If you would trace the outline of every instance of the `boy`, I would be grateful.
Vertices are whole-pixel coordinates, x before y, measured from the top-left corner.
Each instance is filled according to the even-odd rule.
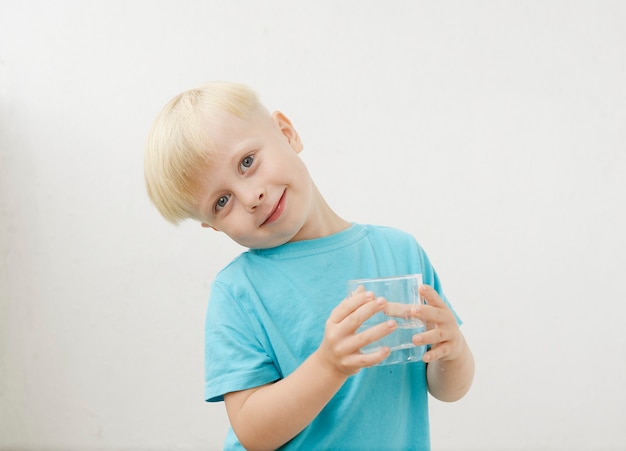
[[[438,277],[423,250],[410,235],[395,229],[351,223],[336,215],[319,193],[299,155],[304,146],[289,119],[279,111],[269,114],[249,88],[235,83],[211,83],[175,97],[162,111],[151,130],[146,147],[145,172],[148,194],[163,216],[174,223],[189,217],[249,248],[219,273],[212,285],[205,328],[205,397],[208,402],[224,401],[231,426],[224,449],[286,449],[425,450],[430,448],[428,420],[427,392],[444,401],[457,401],[469,390],[474,374],[474,359],[442,292]],[[345,298],[348,279],[402,275],[421,272],[424,284],[420,293],[427,302],[413,314],[427,324],[428,330],[413,337],[415,345],[430,345],[421,362],[375,367],[389,355],[388,347],[366,355],[358,349],[392,332],[396,326],[393,321],[356,334],[360,323],[385,307],[385,300],[361,289]]]

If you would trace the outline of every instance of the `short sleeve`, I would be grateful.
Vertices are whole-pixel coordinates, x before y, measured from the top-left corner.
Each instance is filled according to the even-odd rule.
[[[245,292],[232,293],[228,286],[216,281],[212,285],[207,311],[205,326],[205,399],[209,402],[222,401],[225,393],[249,389],[275,381],[280,377],[266,346],[263,342],[259,324],[246,309],[249,300]]]

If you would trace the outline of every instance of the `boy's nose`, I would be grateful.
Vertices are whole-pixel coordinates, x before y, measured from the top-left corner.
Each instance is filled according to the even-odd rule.
[[[254,212],[258,206],[262,203],[265,198],[265,194],[264,190],[260,189],[257,190],[251,193],[247,202],[247,205],[250,212]]]

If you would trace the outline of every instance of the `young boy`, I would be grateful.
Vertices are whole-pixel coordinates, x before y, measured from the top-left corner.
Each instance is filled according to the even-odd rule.
[[[146,144],[145,173],[149,196],[164,217],[174,223],[189,217],[249,248],[219,273],[212,285],[206,321],[205,399],[210,402],[224,400],[231,426],[224,449],[284,449],[425,450],[430,449],[427,394],[444,401],[458,401],[469,390],[474,374],[473,357],[426,254],[411,235],[391,228],[350,223],[337,215],[321,196],[299,155],[304,147],[291,121],[281,112],[268,113],[248,87],[232,83],[211,83],[173,98],[158,116]],[[385,300],[361,289],[346,298],[348,279],[422,273],[424,284],[420,293],[428,303],[413,313],[428,325],[426,332],[413,336],[415,345],[430,345],[421,362],[378,366],[391,352],[387,347],[366,355],[358,349],[394,331],[394,321],[357,333],[360,323],[385,307]]]

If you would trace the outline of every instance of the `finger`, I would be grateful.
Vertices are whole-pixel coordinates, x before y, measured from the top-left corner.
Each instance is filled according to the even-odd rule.
[[[393,332],[397,327],[396,321],[389,320],[368,328],[354,335],[350,341],[350,346],[352,346],[351,352],[354,352],[363,348],[379,340]]]
[[[412,308],[411,312],[412,316],[419,319],[431,328],[438,324],[445,325],[449,323],[456,323],[454,316],[450,310],[446,307],[438,307],[430,305],[420,305]]]
[[[380,297],[366,302],[359,306],[339,323],[338,324],[341,330],[346,334],[352,334],[356,332],[366,320],[370,319],[374,315],[384,309],[386,302],[384,298]]]
[[[349,315],[362,305],[375,299],[373,292],[366,292],[362,286],[360,286],[339,304],[331,313],[329,320],[335,323],[339,323],[345,319]]]
[[[448,330],[444,328],[434,328],[427,331],[413,336],[412,339],[413,344],[418,345],[423,345],[428,344],[432,346],[436,346],[442,343],[446,342],[452,338],[452,334]]]
[[[419,293],[425,300],[427,304],[437,307],[442,307],[446,306],[447,307],[445,303],[436,290],[429,285],[422,284],[419,288]]]
[[[387,316],[399,318],[403,318],[408,319],[413,316],[413,304],[407,304],[395,302],[387,302],[385,307],[384,312]]]
[[[423,357],[423,361],[427,363],[443,359],[448,356],[451,352],[452,347],[446,344],[442,344],[437,346],[433,347],[425,353]]]
[[[372,351],[364,352],[361,349],[380,340],[397,329],[397,324],[394,320],[389,320],[371,327],[351,337],[350,341],[351,350],[347,353],[346,361],[352,361],[354,365],[361,367],[373,366],[379,363],[388,357],[392,350],[387,346],[381,346]]]
[[[421,285],[419,289],[420,296],[424,297],[426,303],[419,305],[413,309],[413,315],[425,322],[431,324],[435,324],[446,323],[450,321],[456,323],[456,319],[448,306],[437,292],[430,285]]]
[[[391,351],[389,347],[382,347],[374,352],[368,353],[356,353],[349,356],[345,358],[345,366],[349,366],[353,368],[357,368],[359,369],[374,366],[380,363],[384,360],[390,355]]]

